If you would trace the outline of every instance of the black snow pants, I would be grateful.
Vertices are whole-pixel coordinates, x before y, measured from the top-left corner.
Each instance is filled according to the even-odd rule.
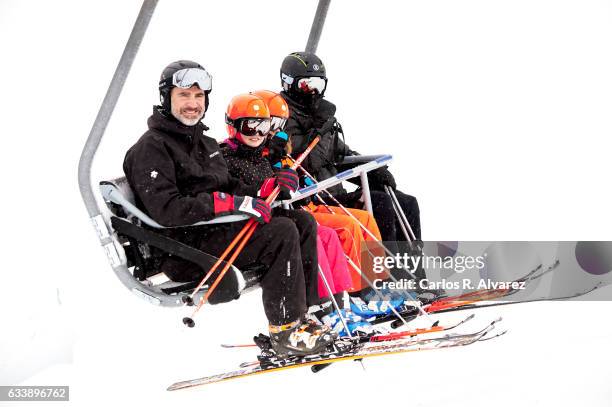
[[[307,306],[318,305],[328,300],[328,298],[320,298],[318,292],[318,269],[317,236],[317,223],[313,216],[304,210],[289,210],[278,208],[274,210],[273,215],[291,219],[296,225],[300,238],[300,247],[303,272],[305,280]]]
[[[380,229],[381,235],[384,241],[405,241],[406,238],[401,229],[392,204],[392,198],[384,192],[380,191],[371,191],[371,197],[374,216]],[[397,190],[395,194],[404,213],[415,235],[416,239],[421,240],[420,212],[417,200],[414,196],[409,195]]]
[[[268,224],[258,225],[254,233],[234,262],[238,268],[254,264],[262,264],[267,267],[261,281],[263,306],[269,323],[273,325],[281,325],[300,319],[306,313],[306,288],[300,247],[301,239],[309,240],[302,236],[293,220],[283,217],[273,217]],[[246,222],[203,226],[184,234],[173,237],[214,256],[220,256]],[[207,272],[196,265],[176,257],[170,257],[163,260],[161,269],[172,281],[196,281],[201,279]],[[316,254],[316,223],[314,230],[314,250]]]

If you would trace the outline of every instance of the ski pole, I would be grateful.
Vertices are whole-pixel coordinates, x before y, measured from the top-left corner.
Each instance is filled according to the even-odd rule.
[[[392,205],[392,206],[401,229],[406,239],[409,244],[411,251],[413,248],[412,242],[414,240],[411,238],[405,225],[400,215],[399,209],[396,204],[396,203],[391,196],[387,190],[388,186],[384,187],[391,199]]]
[[[322,190],[342,209],[344,213],[358,223],[361,228],[384,250],[387,255],[394,257],[393,253],[387,248],[382,244],[383,243],[345,207],[328,191],[325,189]],[[316,182],[318,182],[303,166],[299,165],[298,166],[305,174]],[[429,315],[422,306],[418,305],[416,306],[423,315]],[[411,276],[415,279],[418,279],[412,272],[405,267],[401,267]],[[416,302],[418,302],[415,296],[408,292],[404,290],[404,294],[405,293]],[[389,277],[395,282],[397,281],[390,273]],[[293,158],[289,155],[287,156],[293,160]]]
[[[223,254],[212,267],[199,285],[201,287],[213,273],[231,250],[239,239],[244,236],[243,240],[237,248],[234,253],[226,264],[205,295],[201,299],[198,305],[190,317],[183,318],[183,323],[189,327],[196,326],[193,319],[195,315],[212,294],[221,280],[243,248],[254,232],[257,226],[255,221],[252,218],[243,228],[239,234],[233,240]],[[293,164],[290,168],[295,170],[314,148],[321,138],[317,136],[312,141],[307,148]],[[266,198],[266,203],[270,204],[274,201],[280,192],[280,187],[276,186],[270,195]]]
[[[232,241],[197,286],[195,287],[190,296],[183,297],[183,302],[189,305],[193,305],[193,299],[196,294],[204,285],[219,266],[249,229],[251,225],[255,223],[255,219],[250,219],[247,222],[238,234]],[[318,142],[320,138],[316,137],[304,152],[299,158],[299,163],[296,164],[299,165],[310,152]],[[276,187],[270,196],[276,192],[275,199],[280,190]],[[293,165],[291,169],[295,169]]]
[[[336,205],[342,209],[344,213],[358,223],[362,230],[383,248],[388,255],[393,256],[393,255],[382,243],[366,226],[362,223],[343,205],[326,189],[323,189],[324,192],[333,200]],[[316,182],[318,182],[303,166],[299,165],[298,168],[303,171],[306,175]],[[409,273],[412,277],[417,278],[410,271]],[[317,198],[321,199],[320,194],[317,194]],[[293,158],[289,155],[287,156],[293,160]]]
[[[240,239],[244,236],[251,226],[255,221],[250,218],[238,234],[232,241],[221,255],[214,264],[205,276],[196,287],[195,287],[190,296],[183,296],[183,302],[189,305],[193,305],[193,299],[196,294],[203,286],[214,272],[224,260],[231,251],[235,246]]]
[[[364,274],[360,267],[356,265],[349,255],[343,253],[347,261],[350,265],[359,275],[376,293],[376,294],[380,296],[381,300],[385,297],[380,290],[376,288],[372,281]],[[408,323],[396,309],[390,305],[391,310],[398,318],[402,323],[407,325]],[[322,200],[323,204],[326,208],[331,214],[335,214],[335,211],[330,207]],[[302,209],[307,210],[303,206]]]
[[[385,186],[386,191],[388,195],[392,198],[393,203],[394,203],[396,208],[396,212],[399,214],[398,219],[401,225],[402,221],[410,233],[412,239],[408,239],[413,241],[417,240],[415,235],[410,224],[407,219],[406,215],[400,205],[396,195],[394,191],[389,186]]]
[[[320,265],[318,265],[319,274],[330,296],[333,305],[337,312],[341,322],[348,335],[349,339],[353,340],[353,336],[350,331],[348,325],[334,296],[330,286],[328,282]]]

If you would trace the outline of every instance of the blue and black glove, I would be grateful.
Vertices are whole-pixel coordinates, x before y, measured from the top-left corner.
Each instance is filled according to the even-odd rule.
[[[268,141],[269,159],[270,163],[276,163],[281,161],[286,155],[286,147],[288,143],[288,136],[286,132],[280,131],[273,135]]]

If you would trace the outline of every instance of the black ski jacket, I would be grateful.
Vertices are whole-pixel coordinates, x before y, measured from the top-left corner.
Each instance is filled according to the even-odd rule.
[[[134,193],[138,207],[163,226],[182,226],[205,220],[209,220],[215,217],[212,192],[219,191],[235,195],[256,196],[257,190],[256,186],[249,186],[230,175],[226,163],[215,140],[205,135],[207,127],[200,122],[194,126],[185,126],[174,118],[163,114],[160,107],[156,106],[148,120],[149,130],[126,152],[123,167],[128,181]]]
[[[274,177],[274,172],[272,166],[267,157],[262,156],[265,148],[265,143],[256,148],[249,147],[236,140],[228,139],[221,144],[221,151],[227,163],[229,172],[232,176],[236,177],[249,185],[260,188],[266,178]]]
[[[293,151],[292,155],[295,159],[303,152],[317,135],[321,136],[320,140],[303,164],[306,169],[319,181],[332,177],[338,173],[337,164],[345,156],[358,155],[358,153],[350,149],[338,135],[335,116],[336,106],[323,98],[308,106],[301,104],[283,91],[282,95],[289,105],[290,115],[284,130],[290,137]],[[331,188],[332,194],[341,194],[347,192],[339,185]]]

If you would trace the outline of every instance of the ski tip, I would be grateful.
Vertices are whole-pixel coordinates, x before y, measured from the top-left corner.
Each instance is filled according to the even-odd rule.
[[[473,314],[469,315],[465,320],[466,322],[474,318],[475,316],[474,312]]]
[[[490,336],[486,337],[486,332],[478,341],[478,342],[482,342],[491,340],[499,337],[505,335],[508,331],[509,330],[505,330],[492,336]]]
[[[439,326],[440,321],[438,320],[434,322],[431,327],[433,327],[431,328],[435,327]]]
[[[195,326],[195,323],[193,319],[189,317],[184,317],[182,321],[187,327],[192,328]]]

